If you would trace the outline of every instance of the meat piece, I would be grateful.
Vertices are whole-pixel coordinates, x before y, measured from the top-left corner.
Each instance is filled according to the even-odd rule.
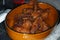
[[[21,26],[23,23],[22,19],[15,21],[14,25]]]
[[[12,29],[20,33],[30,33],[30,30],[26,29],[23,27],[15,27]]]
[[[34,12],[37,12],[38,6],[36,2],[33,6]]]
[[[50,13],[47,12],[45,12],[41,14],[41,16],[44,20],[48,18],[48,14]]]
[[[46,23],[42,22],[40,28],[38,29],[42,32],[47,30],[48,28],[49,30],[49,27]]]
[[[15,26],[14,25],[13,30],[14,30],[18,32],[21,32],[21,27]]]
[[[33,18],[37,18],[37,17],[41,16],[41,15],[43,11],[42,9],[38,9],[37,11],[32,13]]]
[[[21,25],[25,28],[30,30],[30,28],[32,25],[32,23],[28,20],[24,20],[23,25]]]
[[[33,23],[31,30],[31,33],[36,33],[36,31],[37,31],[39,27],[38,26],[38,19],[36,19]]]
[[[33,11],[32,7],[31,9],[27,9],[27,13],[32,13]]]
[[[41,33],[42,32],[42,28],[39,24],[38,26],[38,31],[37,29],[36,33]]]
[[[43,30],[41,31],[46,31],[48,28],[49,30],[49,26],[44,22],[43,23]]]
[[[16,15],[14,19],[14,25],[16,25],[20,26],[24,23],[23,22],[22,16],[20,16]]]
[[[32,14],[32,15],[34,19],[38,17],[40,15],[36,12],[35,12],[33,13]]]
[[[41,15],[41,16],[44,20],[48,18],[50,10],[49,8],[45,9],[44,9]]]
[[[40,16],[39,20],[40,18],[39,23],[40,21],[39,25],[40,23],[40,28],[39,29],[40,31],[44,31],[50,28],[49,27],[46,23],[45,23],[41,17]]]
[[[34,33],[32,34],[36,33],[37,29],[38,31],[38,25],[36,24],[34,25],[33,25],[31,29],[31,33]]]
[[[38,7],[37,13],[40,15],[43,13],[43,9],[39,8]]]
[[[30,13],[30,15],[33,11],[33,9],[31,8],[27,8],[23,10],[24,15],[25,14]]]
[[[34,19],[33,20],[33,16],[30,15],[32,14],[27,14],[23,15],[23,18],[21,19],[26,20],[30,20],[32,23]]]
[[[22,31],[20,32],[25,33],[30,33],[30,30],[25,28],[24,28],[20,30]]]

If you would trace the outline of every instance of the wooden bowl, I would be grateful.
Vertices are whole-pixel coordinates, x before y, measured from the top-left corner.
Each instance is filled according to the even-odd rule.
[[[42,9],[50,8],[50,11],[51,13],[50,13],[49,18],[46,21],[51,26],[51,28],[41,33],[37,33],[37,34],[24,34],[24,33],[19,33],[13,30],[11,28],[14,23],[14,17],[15,17],[15,15],[20,15],[22,13],[22,11],[24,8],[31,8],[32,6],[27,4],[22,5],[14,9],[15,9],[8,13],[8,15],[7,14],[6,21],[5,21],[5,24],[6,24],[6,29],[9,36],[12,40],[40,40],[41,39],[43,40],[44,38],[46,38],[50,33],[52,30],[58,19],[58,13],[54,7],[50,5],[51,4],[43,3],[43,2],[38,3],[39,4],[38,6],[39,6],[40,8],[42,8]],[[49,19],[49,20],[48,20]]]

